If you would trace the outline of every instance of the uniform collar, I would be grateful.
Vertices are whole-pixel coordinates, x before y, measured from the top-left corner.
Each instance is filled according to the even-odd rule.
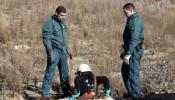
[[[58,19],[56,15],[55,14],[52,16],[52,20],[53,18],[56,22],[60,23],[63,23],[62,20]]]
[[[129,17],[128,16],[128,20],[130,20],[137,16],[139,16],[139,15],[136,11],[134,14]]]

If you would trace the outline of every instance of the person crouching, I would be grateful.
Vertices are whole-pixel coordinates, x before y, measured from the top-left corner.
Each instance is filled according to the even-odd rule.
[[[75,87],[75,94],[69,97],[69,100],[75,100],[75,98],[84,99],[92,99],[97,95],[98,95],[98,91],[96,91],[97,93],[95,93],[94,87],[95,88],[95,84],[94,84],[95,82],[97,86],[96,87],[98,87],[98,85],[103,84],[104,88],[104,97],[105,95],[108,99],[109,100],[113,100],[111,96],[110,97],[109,83],[109,79],[108,81],[107,77],[103,76],[98,76],[94,78],[94,75],[90,67],[86,64],[80,64],[77,69],[76,75],[77,75],[74,81]],[[97,88],[95,89],[97,90],[99,89]],[[96,79],[96,83],[95,81]]]
[[[76,98],[91,99],[93,98],[95,94],[94,89],[94,74],[92,72],[90,67],[86,64],[82,64],[77,67],[76,77],[74,81],[75,87],[75,94],[69,97],[69,100],[74,100]]]

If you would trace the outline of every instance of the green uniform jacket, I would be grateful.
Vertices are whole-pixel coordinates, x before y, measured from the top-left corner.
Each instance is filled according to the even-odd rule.
[[[137,12],[135,13],[128,18],[127,21],[123,35],[124,44],[123,46],[125,55],[126,54],[132,54],[134,52],[135,48],[139,47],[140,48],[143,42],[144,38],[144,28],[143,23],[139,14]]]
[[[49,21],[45,22],[42,28],[43,37],[43,41],[44,45],[45,46],[47,51],[49,52],[53,50],[53,48],[57,48],[61,50],[67,50],[67,27],[64,21],[63,20],[59,20],[54,14],[51,19]]]

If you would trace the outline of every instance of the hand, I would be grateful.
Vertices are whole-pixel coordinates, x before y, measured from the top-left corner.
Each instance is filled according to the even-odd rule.
[[[121,53],[120,55],[120,59],[124,59],[124,53]]]
[[[55,57],[53,51],[50,51],[49,53],[49,57],[52,64],[55,62]]]
[[[69,55],[70,60],[72,60],[72,54],[70,52]]]
[[[123,61],[124,63],[129,65],[129,62],[131,55],[125,55]]]

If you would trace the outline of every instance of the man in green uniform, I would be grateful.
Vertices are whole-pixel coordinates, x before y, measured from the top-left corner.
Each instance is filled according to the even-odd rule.
[[[140,98],[141,96],[141,90],[140,73],[140,62],[143,54],[143,50],[142,46],[144,38],[144,30],[143,23],[140,16],[135,10],[135,6],[131,3],[128,3],[124,5],[123,9],[126,17],[127,17],[127,21],[123,35],[123,40],[124,44],[123,45],[124,51],[121,55],[121,59],[123,59],[122,69],[121,70],[124,83],[128,93],[123,95],[124,98],[130,97],[135,98]]]
[[[72,95],[71,92],[70,85],[68,81],[68,74],[69,70],[67,60],[69,53],[68,55],[67,37],[67,27],[65,23],[66,9],[62,6],[58,6],[54,14],[51,19],[44,23],[43,28],[42,26],[43,42],[46,49],[47,57],[47,64],[44,79],[42,87],[42,94],[43,98],[45,98],[49,97],[49,92],[51,88],[52,84],[52,80],[53,80],[56,68],[57,65],[59,71],[60,77],[61,86],[64,94],[64,96],[68,96]]]

